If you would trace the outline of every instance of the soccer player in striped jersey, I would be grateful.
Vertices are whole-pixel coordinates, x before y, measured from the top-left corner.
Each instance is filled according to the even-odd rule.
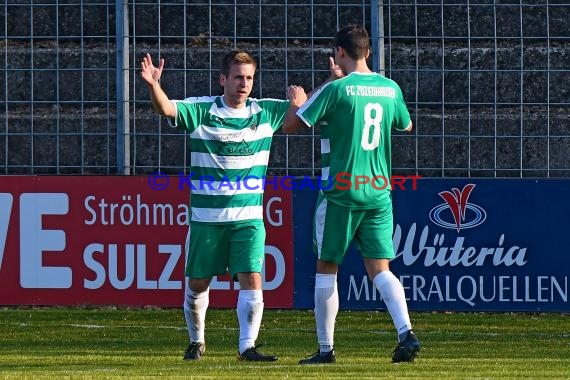
[[[149,53],[143,58],[141,75],[148,86],[152,103],[157,113],[168,118],[171,125],[188,131],[191,156],[191,217],[185,274],[189,279],[185,287],[184,310],[190,341],[184,356],[185,360],[200,360],[205,350],[205,318],[209,300],[209,286],[213,276],[229,273],[240,285],[237,306],[239,333],[238,359],[250,361],[276,361],[277,356],[260,354],[255,345],[261,323],[264,305],[263,301],[261,272],[264,259],[265,231],[263,220],[263,199],[264,181],[273,134],[282,125],[290,103],[299,106],[307,99],[302,87],[290,86],[287,90],[288,100],[250,98],[257,63],[247,52],[231,51],[222,58],[220,81],[224,95],[198,97],[171,101],[158,83],[164,67],[163,58],[155,68]]]
[[[355,240],[363,257],[368,275],[382,296],[396,328],[399,342],[392,356],[392,362],[413,361],[421,346],[412,330],[403,286],[389,268],[389,261],[394,258],[392,238],[393,228],[392,202],[390,191],[391,159],[391,127],[404,131],[411,131],[412,123],[399,86],[392,80],[370,70],[366,61],[370,52],[368,31],[359,25],[348,25],[335,34],[334,57],[329,59],[331,78],[312,93],[296,113],[297,117],[289,117],[294,110],[290,110],[283,131],[288,132],[321,124],[322,177],[332,180],[319,194],[314,222],[314,249],[318,257],[315,281],[315,313],[319,351],[298,363],[303,364],[331,363],[336,361],[333,338],[335,321],[339,306],[337,286],[337,272],[351,241]]]

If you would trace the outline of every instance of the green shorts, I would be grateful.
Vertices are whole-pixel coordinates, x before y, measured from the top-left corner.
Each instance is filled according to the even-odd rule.
[[[264,260],[265,248],[265,228],[262,220],[251,220],[253,221],[238,222],[230,224],[218,224],[191,222],[190,226],[188,254],[186,262],[185,276],[193,278],[210,278],[217,275],[225,275],[228,271],[233,279],[237,273],[250,272],[261,272]]]
[[[350,244],[354,239],[363,257],[378,259],[391,259],[395,257],[392,238],[393,232],[393,222],[392,203],[390,198],[385,207],[365,210],[352,210],[328,201],[325,196],[321,193],[318,200],[314,219],[313,242],[313,248],[319,259],[335,262],[340,265]]]

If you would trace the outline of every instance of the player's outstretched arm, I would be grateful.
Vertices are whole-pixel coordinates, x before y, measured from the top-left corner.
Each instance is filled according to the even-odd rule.
[[[143,58],[141,65],[141,76],[147,85],[149,89],[150,98],[152,102],[155,111],[160,115],[174,118],[176,115],[176,110],[174,105],[162,89],[159,82],[164,66],[164,59],[160,59],[158,67],[153,66],[151,55],[147,53]]]
[[[295,133],[308,127],[296,114],[297,111],[303,104],[307,99],[307,95],[302,87],[292,85],[287,88],[287,98],[290,102],[290,104],[285,117],[282,129],[283,132],[288,133]]]

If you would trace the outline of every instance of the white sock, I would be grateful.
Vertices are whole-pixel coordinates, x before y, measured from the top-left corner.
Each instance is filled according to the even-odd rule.
[[[379,291],[384,301],[393,321],[395,327],[399,336],[399,341],[401,336],[408,331],[412,328],[408,312],[404,288],[396,276],[390,271],[382,271],[374,277],[373,282],[376,287]]]
[[[240,290],[238,296],[237,313],[240,331],[239,338],[239,354],[254,346],[259,333],[264,307],[262,290]]]
[[[205,343],[205,323],[206,313],[209,303],[209,289],[201,293],[195,293],[187,286],[185,286],[184,307],[184,313],[189,336],[191,342],[200,342]]]
[[[330,352],[334,346],[334,330],[336,317],[339,309],[339,300],[337,288],[337,274],[321,274],[317,273],[315,277],[315,291],[314,295],[315,307],[315,317],[316,321],[318,342],[320,346],[320,352],[325,353]]]

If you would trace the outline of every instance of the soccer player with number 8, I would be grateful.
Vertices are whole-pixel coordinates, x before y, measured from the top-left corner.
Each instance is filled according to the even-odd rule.
[[[335,36],[334,58],[329,58],[331,77],[321,87],[314,90],[307,101],[297,110],[290,108],[283,128],[284,132],[294,132],[307,127],[322,125],[321,138],[322,177],[334,182],[331,186],[325,185],[318,198],[314,221],[313,247],[318,259],[315,280],[315,314],[319,350],[309,358],[301,360],[300,364],[332,363],[336,361],[333,338],[335,322],[339,307],[337,284],[337,273],[351,241],[355,240],[362,255],[368,275],[380,293],[391,316],[398,334],[399,342],[392,355],[392,362],[412,362],[420,349],[420,344],[412,329],[403,286],[398,279],[390,270],[389,263],[394,257],[392,238],[393,226],[391,187],[379,189],[371,184],[341,189],[336,183],[339,173],[348,173],[352,176],[391,178],[391,127],[404,131],[411,131],[412,123],[400,88],[396,82],[370,70],[366,61],[370,53],[369,35],[365,28],[359,25],[350,25],[338,31]]]

